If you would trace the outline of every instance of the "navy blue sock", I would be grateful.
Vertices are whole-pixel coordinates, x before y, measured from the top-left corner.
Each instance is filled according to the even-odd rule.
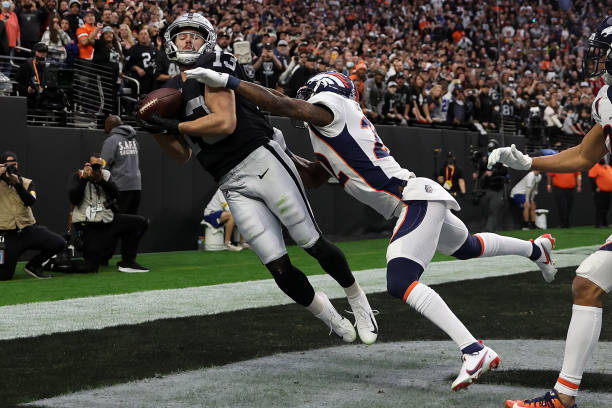
[[[478,342],[475,342],[466,347],[461,350],[463,354],[472,354],[477,352],[483,349],[484,347],[483,345]]]
[[[540,257],[542,254],[542,252],[540,248],[533,242],[531,242],[532,244],[532,249],[533,247],[532,253],[529,257],[530,260],[535,261],[540,258]]]

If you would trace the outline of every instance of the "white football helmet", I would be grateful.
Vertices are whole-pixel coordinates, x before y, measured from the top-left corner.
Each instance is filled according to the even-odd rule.
[[[180,65],[191,65],[195,63],[199,56],[205,53],[214,51],[217,36],[215,28],[205,17],[198,13],[187,13],[178,17],[167,29],[164,35],[166,43],[166,53],[170,61],[178,63]],[[204,40],[204,45],[197,50],[179,50],[175,42],[177,35],[181,32],[183,33],[190,32]],[[193,31],[188,31],[185,29],[193,29]]]

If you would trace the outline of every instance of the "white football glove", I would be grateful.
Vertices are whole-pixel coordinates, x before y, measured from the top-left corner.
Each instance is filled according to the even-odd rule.
[[[229,74],[225,73],[220,73],[210,69],[200,67],[184,71],[187,75],[187,79],[194,79],[211,87],[221,88],[225,88],[228,82]]]
[[[508,167],[519,170],[531,170],[532,158],[518,150],[513,143],[510,147],[506,147],[494,149],[490,154],[488,160],[488,168],[491,169],[497,163],[501,163]]]

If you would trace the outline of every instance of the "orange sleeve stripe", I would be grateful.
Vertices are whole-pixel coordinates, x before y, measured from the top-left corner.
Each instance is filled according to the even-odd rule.
[[[418,281],[414,281],[407,289],[404,294],[403,296],[403,300],[405,303],[407,299],[410,294],[414,288],[419,282]]]
[[[482,256],[484,252],[484,248],[485,248],[483,239],[482,238],[482,237],[477,234],[474,234],[475,237],[480,241],[481,247],[481,251],[478,257]]]
[[[560,377],[559,377],[557,381],[558,382],[563,385],[569,388],[574,390],[578,390],[579,388],[579,384],[575,384]]]

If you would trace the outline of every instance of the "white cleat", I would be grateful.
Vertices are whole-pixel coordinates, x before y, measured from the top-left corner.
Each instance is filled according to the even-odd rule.
[[[353,342],[357,337],[355,329],[349,320],[339,314],[329,300],[326,294],[322,292],[317,292],[316,295],[322,299],[324,303],[324,308],[322,312],[315,316],[324,322],[330,329],[330,334],[333,332],[340,337],[346,342]]]
[[[231,243],[225,243],[224,246],[224,250],[235,251],[239,251],[243,250],[243,247],[238,245],[235,245],[230,242]]]
[[[549,283],[553,281],[557,272],[555,265],[551,258],[551,253],[555,246],[556,239],[549,234],[544,234],[532,241],[532,242],[539,247],[542,252],[542,254],[538,260],[534,261],[540,269],[543,277],[546,282]]]
[[[354,298],[347,298],[353,312],[347,312],[353,314],[355,318],[355,322],[354,326],[357,328],[357,332],[362,342],[369,345],[374,343],[376,341],[378,333],[378,326],[374,316],[379,312],[372,310],[365,294],[361,289],[360,294]]]
[[[462,356],[463,362],[460,373],[451,386],[453,391],[457,391],[468,387],[474,382],[483,374],[492,369],[496,369],[501,362],[501,360],[497,353],[492,349],[484,345],[484,348],[477,353],[469,354],[465,354]]]

